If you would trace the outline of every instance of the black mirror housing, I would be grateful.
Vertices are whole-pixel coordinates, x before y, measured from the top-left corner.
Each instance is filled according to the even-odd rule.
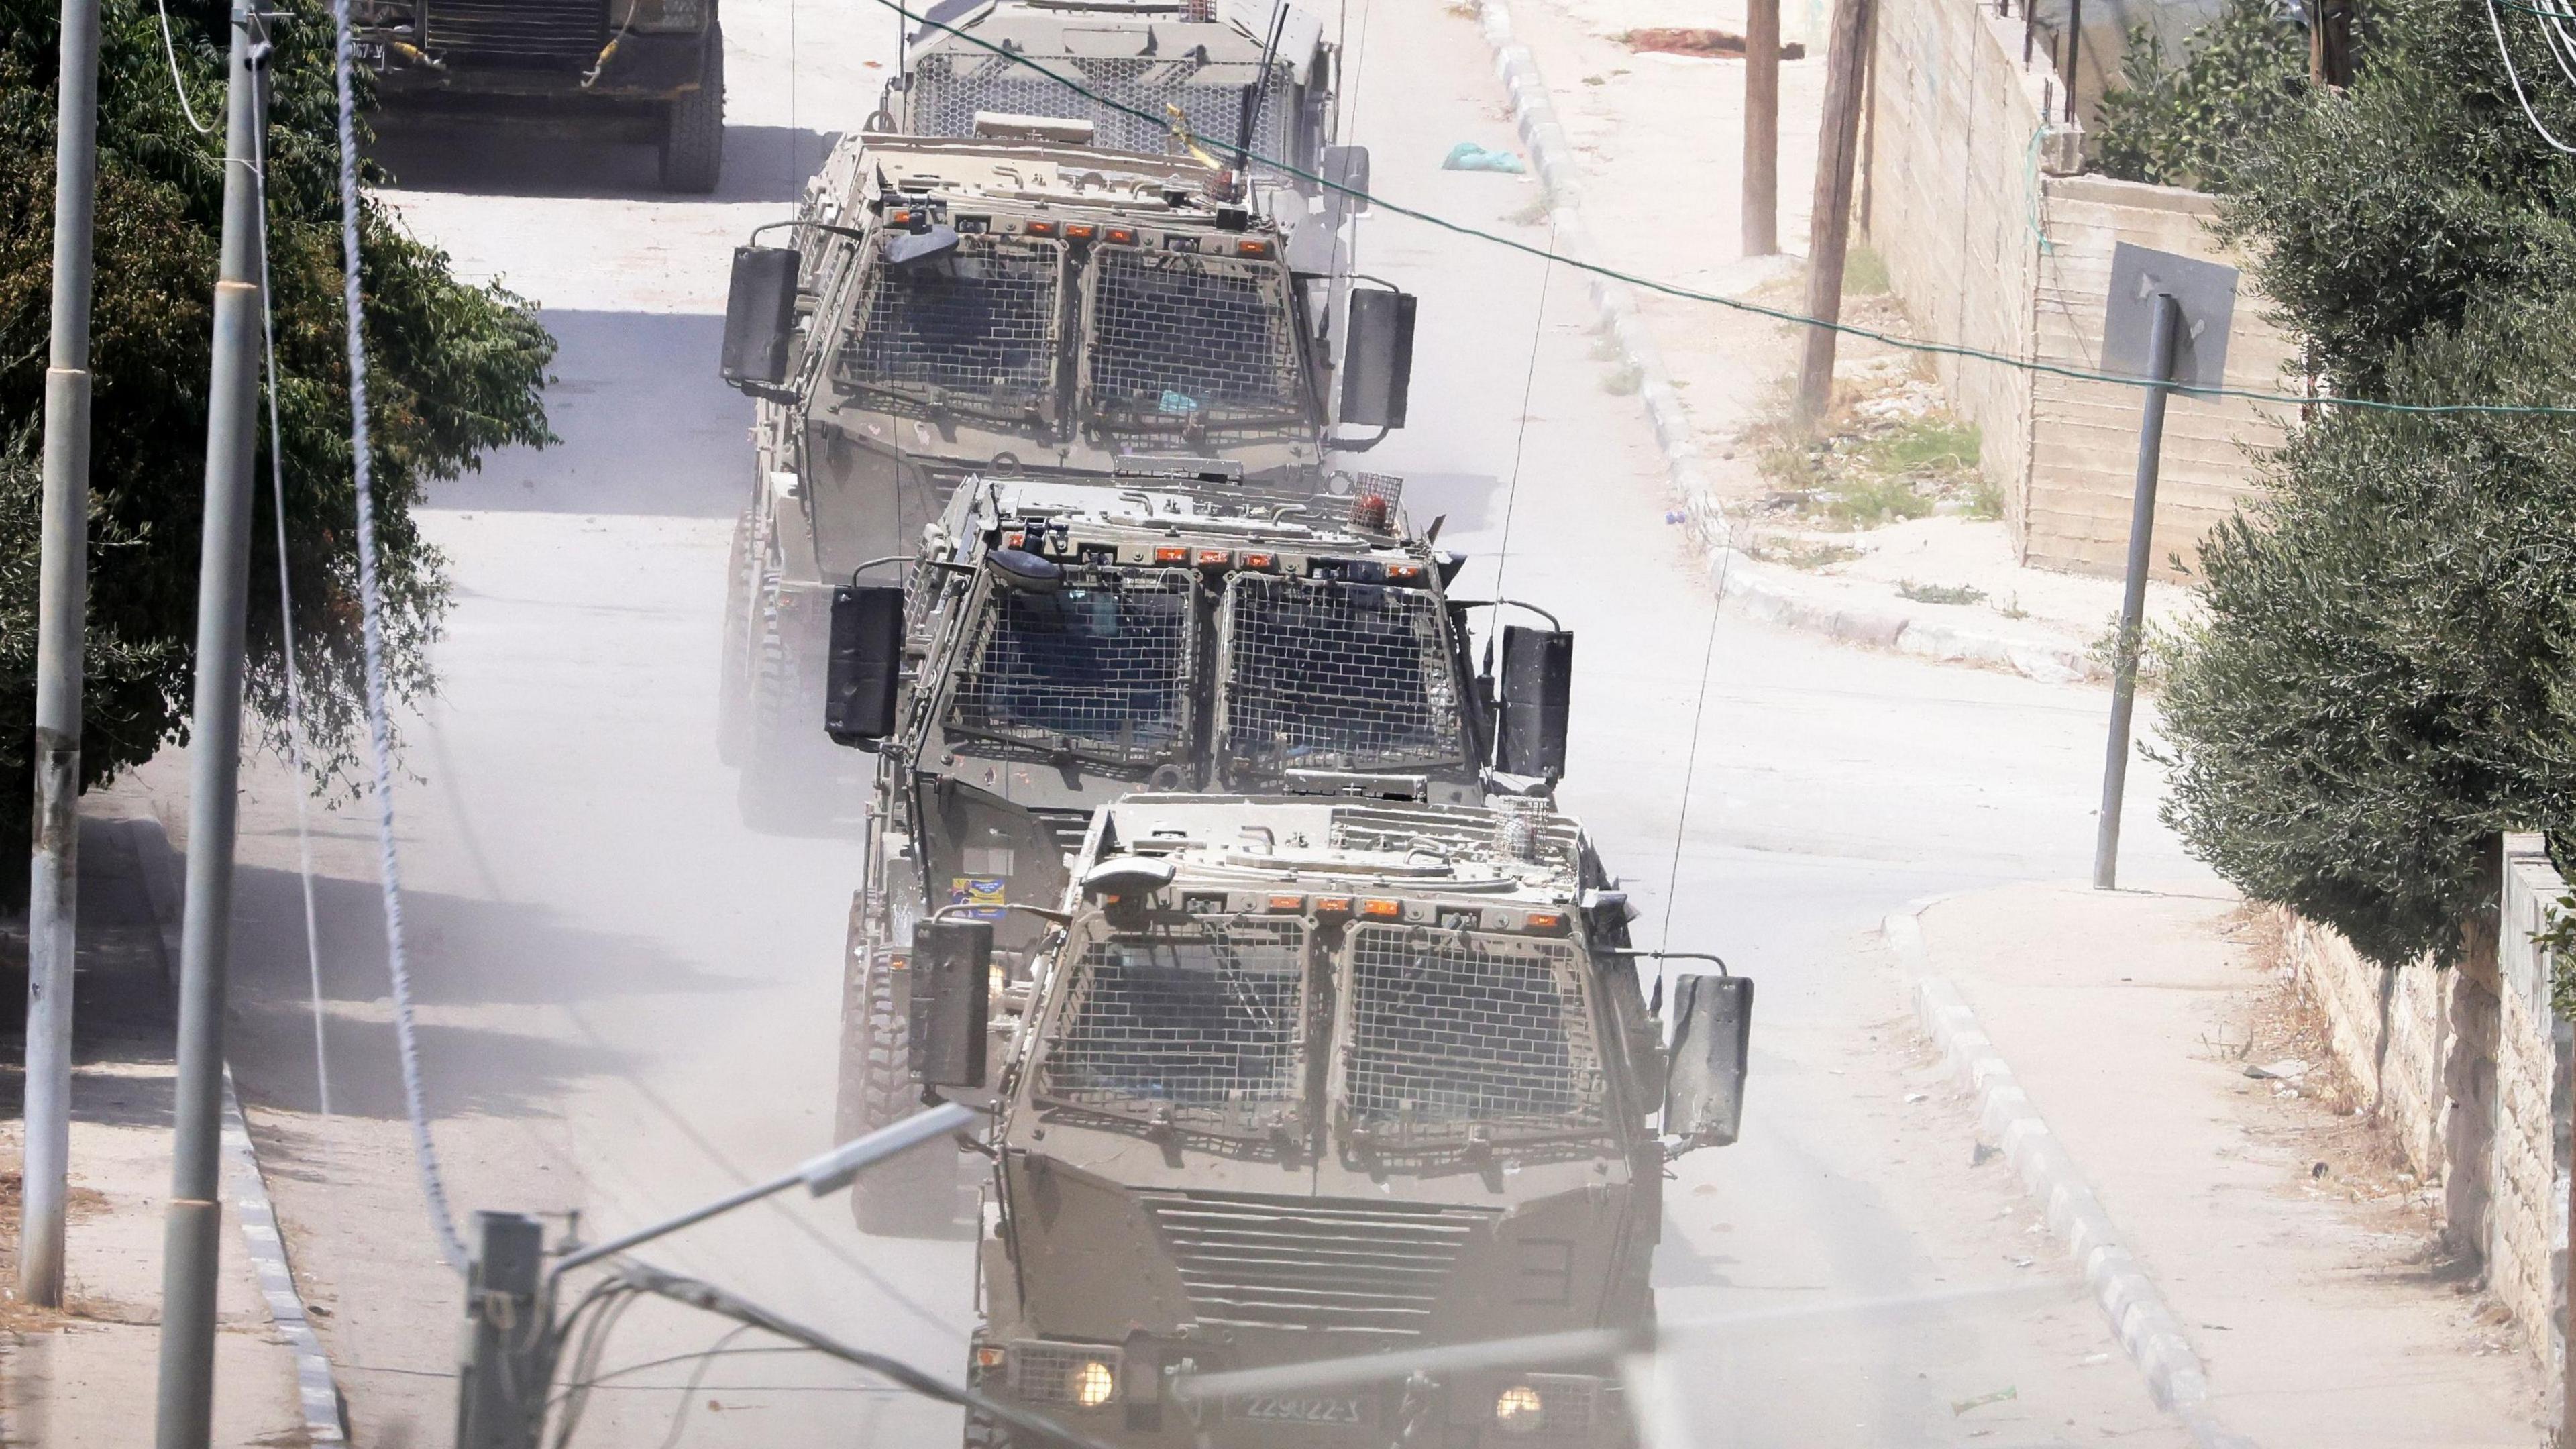
[[[1564,778],[1567,757],[1573,644],[1572,631],[1549,630],[1513,625],[1503,629],[1499,727],[1495,768],[1502,773],[1555,780]]]
[[[1356,290],[1348,297],[1347,338],[1342,362],[1341,425],[1393,429],[1405,426],[1418,300],[1413,295],[1389,290]]]
[[[1746,1081],[1753,982],[1741,976],[1681,975],[1675,981],[1674,1030],[1667,1073],[1663,1121],[1664,1135],[1685,1138],[1693,1146],[1725,1146],[1738,1140]]]
[[[741,246],[734,251],[720,371],[729,385],[775,386],[785,381],[794,326],[800,256],[793,248]]]
[[[869,749],[894,731],[900,668],[905,635],[905,590],[892,585],[857,585],[835,588],[832,601],[825,698],[825,731],[836,744]]]
[[[913,934],[908,1050],[911,1075],[929,1088],[979,1089],[986,1085],[987,1036],[994,929],[990,920],[934,919],[919,922]]]
[[[948,225],[935,225],[922,232],[902,232],[893,234],[885,241],[882,255],[886,266],[898,268],[907,268],[948,256],[957,251],[961,243],[960,234]]]

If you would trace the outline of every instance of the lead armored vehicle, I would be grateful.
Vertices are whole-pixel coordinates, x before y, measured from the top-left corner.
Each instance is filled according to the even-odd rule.
[[[1302,505],[1281,505],[1229,486],[1169,480],[1091,483],[1025,478],[969,479],[912,561],[908,584],[843,588],[836,609],[831,737],[880,753],[864,882],[853,898],[846,949],[839,1127],[847,1138],[915,1111],[920,1090],[907,1073],[912,927],[942,909],[995,921],[1007,978],[1025,981],[1036,922],[1006,903],[1055,904],[1070,883],[1067,861],[1104,805],[1137,790],[1302,794],[1474,805],[1497,777],[1529,789],[1563,771],[1562,746],[1525,727],[1499,741],[1495,683],[1472,663],[1469,604],[1448,599],[1444,587],[1462,560],[1409,533],[1394,480],[1366,475]],[[863,1178],[854,1200],[862,1224],[881,1232],[948,1215],[954,1168],[929,1154]],[[1510,625],[1502,630],[1508,692],[1561,712],[1570,681],[1571,635]]]
[[[1627,905],[1574,822],[1525,796],[1474,806],[1359,800],[1264,800],[1143,793],[1099,811],[1017,1006],[1001,1067],[970,1373],[974,1386],[1109,1445],[1384,1449],[1388,1446],[1616,1446],[1634,1442],[1619,1383],[1605,1362],[1546,1362],[1322,1379],[1244,1394],[1200,1390],[1214,1375],[1587,1329],[1647,1330],[1664,1165],[1673,1150],[1734,1141],[1740,1114],[1751,983],[1728,975],[1681,977],[1670,1069],[1626,939]],[[924,924],[916,945],[932,985],[922,1074],[934,1085],[968,1080],[991,926],[954,916]],[[970,1416],[969,1449],[1007,1443],[1004,1426]]]
[[[784,231],[797,245],[738,250],[724,352],[726,377],[757,398],[752,487],[736,533],[718,726],[724,754],[741,765],[745,814],[758,821],[809,814],[839,767],[816,732],[829,591],[874,561],[909,555],[966,476],[1209,481],[1285,507],[1324,493],[1340,454],[1367,447],[1404,421],[1413,299],[1387,290],[1359,292],[1336,314],[1332,278],[1291,272],[1280,226],[1243,203],[1238,183],[1191,158],[1107,152],[1064,141],[1024,118],[987,127],[1014,134],[950,140],[868,134],[839,144]],[[1344,438],[1337,425],[1375,431]]]
[[[721,178],[724,129],[724,49],[717,0],[354,0],[351,16],[358,58],[374,70],[380,106],[392,111],[503,118],[514,125],[575,123],[587,131],[622,133],[658,146],[661,183],[671,191],[713,192]]]

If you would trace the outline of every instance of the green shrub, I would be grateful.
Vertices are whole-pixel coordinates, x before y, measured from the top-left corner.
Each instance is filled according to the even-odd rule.
[[[2103,95],[2091,136],[2098,169],[2118,179],[2223,192],[2233,189],[2236,170],[2250,145],[2262,142],[2307,89],[2309,64],[2306,31],[2280,14],[2269,0],[2229,0],[2221,14],[2193,36],[2180,63],[2170,63],[2161,41],[2144,25],[2132,30],[2123,54],[2123,83]]]

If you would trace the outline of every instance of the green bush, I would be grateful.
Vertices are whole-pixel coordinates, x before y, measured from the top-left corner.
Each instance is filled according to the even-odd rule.
[[[2233,188],[2235,170],[2250,145],[2262,142],[2307,88],[2309,64],[2306,32],[2279,14],[2269,0],[2229,0],[2222,13],[2193,36],[2180,63],[2171,63],[2159,39],[2144,25],[2131,30],[2123,55],[2123,84],[2103,95],[2091,135],[2098,169],[2118,179],[2223,192]]]
[[[2500,831],[2576,823],[2576,446],[2570,419],[2334,410],[2298,433],[2269,464],[2269,495],[2254,515],[2221,525],[2200,550],[2210,621],[2185,640],[2165,689],[2164,720],[2178,766],[2165,816],[2194,851],[2247,892],[2331,925],[2383,965],[2456,954],[2462,921],[2494,892],[2486,847]],[[2566,323],[2576,292],[2479,307],[2461,326],[2398,348],[2385,371],[2391,394],[2410,399],[2477,397],[2536,403],[2564,399],[2576,356]]]
[[[83,784],[109,778],[183,735],[190,697],[211,323],[220,223],[227,8],[209,0],[171,0],[179,70],[213,136],[200,136],[183,121],[151,0],[106,0],[102,28],[93,367],[91,592]],[[289,0],[277,31],[268,171],[295,620],[309,716],[326,766],[347,766],[361,680],[343,334],[331,19],[320,0]],[[494,446],[550,441],[539,396],[554,345],[527,303],[503,290],[457,282],[444,256],[372,203],[362,217],[379,527],[392,681],[406,698],[431,686],[426,657],[448,590],[439,555],[419,538],[410,511],[428,481],[458,475]],[[58,18],[53,0],[0,0],[0,861],[23,861],[30,783],[36,471],[33,460],[48,352]],[[253,535],[248,698],[273,732],[284,702],[273,524],[263,485]],[[0,866],[0,904],[24,898],[24,866]]]

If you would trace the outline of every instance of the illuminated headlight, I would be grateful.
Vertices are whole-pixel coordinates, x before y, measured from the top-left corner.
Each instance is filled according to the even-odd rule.
[[[1545,1426],[1545,1407],[1538,1389],[1526,1384],[1516,1384],[1501,1391],[1495,1402],[1494,1417],[1498,1428],[1507,1434],[1524,1435],[1536,1433]]]
[[[1109,1401],[1115,1390],[1114,1374],[1107,1364],[1095,1359],[1083,1362],[1072,1375],[1071,1389],[1074,1402],[1085,1408],[1095,1408]]]
[[[1068,1404],[1087,1409],[1100,1407],[1115,1400],[1121,1355],[1115,1348],[1024,1339],[1010,1344],[1008,1358],[1009,1384],[1014,1395],[1030,1402]]]
[[[692,32],[703,28],[707,14],[707,0],[617,0],[623,8],[620,27],[638,32]]]

